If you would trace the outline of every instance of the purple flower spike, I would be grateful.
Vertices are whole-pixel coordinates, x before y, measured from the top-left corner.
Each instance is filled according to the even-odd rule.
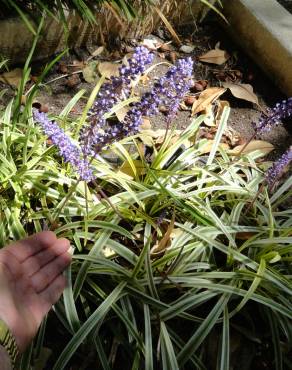
[[[89,113],[89,121],[90,125],[82,130],[80,136],[80,144],[85,155],[93,155],[97,148],[93,148],[96,146],[99,148],[105,145],[109,138],[108,134],[103,134],[101,130],[106,127],[106,122],[104,115],[111,110],[116,103],[123,98],[128,98],[130,91],[130,85],[131,81],[136,79],[138,75],[144,73],[147,67],[153,60],[154,55],[145,47],[141,46],[136,48],[132,58],[127,61],[127,65],[124,65],[119,69],[120,75],[119,77],[111,77],[110,81],[102,86],[98,94],[95,102]]]
[[[175,66],[171,67],[167,73],[154,84],[152,91],[145,93],[142,97],[140,102],[136,103],[132,109],[126,114],[123,124],[123,130],[122,135],[125,136],[136,134],[142,122],[143,116],[152,116],[158,113],[160,104],[163,104],[167,106],[169,110],[167,115],[169,121],[173,118],[179,106],[179,104],[191,86],[191,78],[193,70],[193,62],[191,58],[178,60]]]
[[[274,187],[275,182],[282,174],[284,170],[289,164],[292,160],[292,145],[273,165],[269,168],[266,174],[266,180],[270,188]]]
[[[292,115],[292,97],[291,97],[286,100],[280,103],[277,103],[275,107],[271,109],[269,109],[267,115],[262,114],[258,122],[259,123],[253,123],[254,128],[257,134],[261,134],[269,131],[274,127],[280,124],[282,119],[286,118]]]
[[[179,104],[191,86],[192,83],[191,78],[193,70],[194,64],[191,58],[187,58],[178,60],[175,66],[174,66],[167,72],[165,76],[160,79],[160,84],[162,87],[162,91],[165,95],[162,103],[167,106],[169,110],[167,115],[170,121],[174,116],[179,108]]]
[[[50,121],[45,113],[40,112],[34,108],[33,113],[34,120],[39,123],[43,130],[45,134],[59,150],[60,155],[63,157],[65,162],[68,162],[76,169],[82,180],[87,181],[87,182],[93,180],[94,177],[88,161],[82,158],[82,154],[80,150],[73,142],[58,125],[55,121]]]

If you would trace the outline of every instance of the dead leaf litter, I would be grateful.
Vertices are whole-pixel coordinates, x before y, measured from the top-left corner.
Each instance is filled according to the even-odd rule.
[[[156,55],[154,63],[134,88],[134,95],[139,96],[144,91],[150,88],[155,81],[166,72],[169,67],[177,58],[192,57],[196,64],[193,85],[189,93],[185,98],[173,123],[177,130],[182,130],[186,128],[194,117],[201,114],[206,114],[199,136],[209,140],[209,147],[215,135],[223,108],[228,105],[232,108],[229,120],[229,132],[223,138],[223,144],[235,153],[253,134],[251,122],[256,121],[262,110],[266,109],[267,105],[265,100],[266,96],[262,96],[262,91],[258,92],[255,77],[260,75],[253,70],[254,66],[249,60],[245,66],[247,58],[239,53],[232,44],[228,49],[213,35],[209,35],[203,27],[196,33],[185,36],[172,29],[164,20],[166,30],[163,34],[169,33],[169,39],[150,35],[141,40],[132,40],[131,45],[125,43],[118,49],[111,51],[105,46],[96,45],[84,60],[79,60],[72,54],[63,58],[47,78],[47,83],[37,98],[37,101],[49,107],[49,111],[57,115],[78,91],[85,89],[88,97],[101,76],[107,79],[118,74],[118,70],[125,57],[132,52],[135,45],[143,45],[152,50]],[[10,86],[13,90],[17,87],[23,74],[20,67],[0,74],[0,85]],[[284,127],[278,127],[276,134],[263,138],[263,145],[256,143],[252,144],[272,148],[266,145],[266,140],[277,147],[284,141],[287,146],[292,141]],[[155,130],[165,131],[166,125],[165,119],[166,107],[161,107],[160,114],[147,120],[147,128],[141,128],[145,131]],[[26,87],[28,91],[43,68],[39,64],[33,71],[31,78]],[[70,112],[74,115],[80,115],[85,104],[85,100],[80,99]],[[117,119],[122,120],[127,111],[127,107],[123,107],[116,112]],[[267,84],[267,78],[262,74],[263,85]],[[6,96],[6,104],[8,95],[13,95],[10,90]],[[148,138],[144,137],[144,141],[150,142]],[[5,104],[5,95],[1,98]]]

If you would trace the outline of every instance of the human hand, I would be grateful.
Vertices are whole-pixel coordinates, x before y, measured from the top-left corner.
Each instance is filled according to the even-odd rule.
[[[36,333],[43,318],[60,297],[66,285],[65,277],[62,274],[71,261],[71,256],[68,251],[70,247],[69,241],[65,239],[58,239],[53,232],[45,231],[36,234],[26,239],[18,241],[0,250],[0,318],[7,324],[15,338],[20,352],[23,352]]]

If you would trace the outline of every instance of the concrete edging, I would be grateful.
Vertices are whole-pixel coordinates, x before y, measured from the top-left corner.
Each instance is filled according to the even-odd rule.
[[[292,96],[292,15],[275,0],[223,0],[224,13],[230,24],[227,29],[231,36],[244,47],[245,50],[251,57],[269,76],[281,89],[286,96]]]

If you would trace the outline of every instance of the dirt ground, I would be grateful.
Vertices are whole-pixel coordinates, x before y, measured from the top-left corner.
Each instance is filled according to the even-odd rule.
[[[182,57],[191,56],[195,62],[194,76],[196,81],[206,80],[209,87],[221,86],[222,82],[231,80],[236,72],[236,82],[251,84],[258,98],[260,106],[264,109],[271,107],[277,102],[286,97],[278,89],[244,53],[238,45],[233,44],[223,30],[212,19],[199,26],[194,25],[181,27],[177,31],[184,43],[194,46],[194,50],[190,54],[186,54],[173,47],[178,58]],[[64,107],[75,94],[82,89],[86,89],[86,96],[89,96],[96,83],[89,83],[84,80],[81,73],[66,77],[67,72],[64,73],[64,67],[85,61],[90,57],[92,51],[99,46],[94,45],[89,48],[85,48],[71,51],[69,55],[62,58],[61,62],[54,67],[46,79],[46,85],[41,89],[37,100],[48,107],[49,112],[57,116]],[[235,98],[228,91],[219,98],[228,101],[232,109],[229,121],[229,126],[236,130],[244,140],[248,140],[253,134],[252,122],[258,119],[260,112],[256,105],[246,101]],[[262,138],[272,143],[276,147],[275,155],[281,154],[292,143],[291,128],[288,132],[291,121],[277,127]],[[214,48],[217,44],[230,55],[229,60],[222,65],[218,65],[200,62],[197,57]],[[141,40],[128,40],[127,43],[122,43],[117,51],[107,47],[107,52],[94,59],[101,60],[119,61],[127,51],[128,51]],[[190,111],[180,110],[173,123],[177,129],[184,129],[189,123],[191,118]],[[145,38],[155,38],[163,43],[171,41],[171,37],[165,29],[161,28],[154,34]],[[167,66],[162,64],[156,67],[149,75],[152,82],[166,72]],[[162,113],[150,120],[153,128],[165,128],[165,121]],[[0,102],[2,108],[15,93],[10,87]],[[74,115],[80,115],[86,101],[80,100],[74,108]],[[38,63],[32,67],[32,76],[38,76],[43,67],[43,63]],[[168,53],[157,54],[155,62],[166,61],[160,56],[168,58]],[[2,82],[0,88],[8,88]]]

